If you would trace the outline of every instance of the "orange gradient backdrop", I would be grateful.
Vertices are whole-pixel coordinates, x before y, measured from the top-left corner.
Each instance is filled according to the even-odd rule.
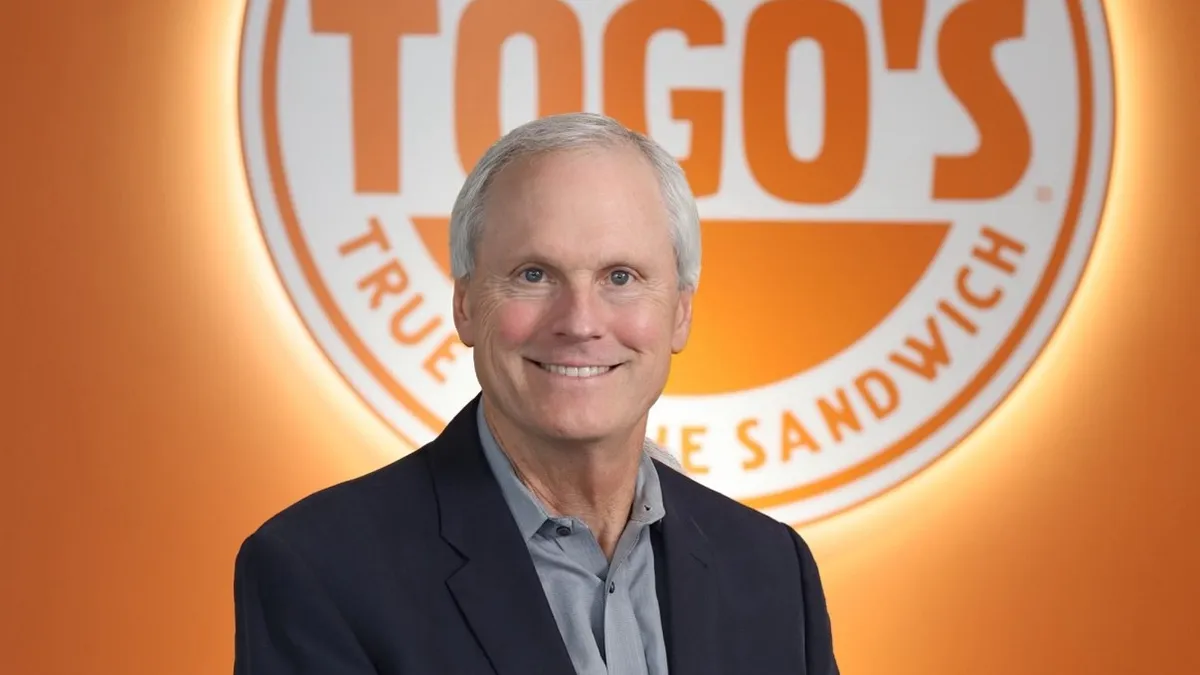
[[[292,310],[257,228],[242,169],[235,122],[241,0],[4,2],[2,152],[3,408],[0,515],[0,673],[193,675],[230,672],[233,651],[232,564],[240,540],[269,515],[315,489],[378,467],[402,449],[401,444],[334,371]],[[919,476],[872,502],[803,530],[822,564],[843,672],[850,674],[1200,673],[1196,615],[1200,600],[1200,439],[1192,427],[1200,413],[1200,42],[1200,4],[1191,0],[1109,0],[1118,107],[1114,180],[1093,258],[1059,330],[1012,397],[968,440]]]

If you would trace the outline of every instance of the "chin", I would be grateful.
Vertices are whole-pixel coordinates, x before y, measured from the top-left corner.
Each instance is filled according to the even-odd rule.
[[[536,416],[535,426],[540,433],[548,437],[565,441],[592,441],[605,438],[619,432],[623,426],[616,420],[614,415],[602,413],[594,408],[588,409],[574,409],[564,410],[559,404],[548,409],[541,410]]]

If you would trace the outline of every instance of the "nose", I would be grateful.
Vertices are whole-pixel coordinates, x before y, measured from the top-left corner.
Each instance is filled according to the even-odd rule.
[[[578,283],[566,284],[556,300],[553,311],[553,331],[558,336],[580,341],[596,339],[602,336],[604,311],[603,302],[594,284]]]

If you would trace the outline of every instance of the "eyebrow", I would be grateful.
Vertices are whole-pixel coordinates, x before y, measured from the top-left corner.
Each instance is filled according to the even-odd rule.
[[[524,255],[517,253],[513,257],[521,261],[511,267],[513,272],[527,265],[534,265],[556,271],[562,271],[561,266],[542,255],[530,253]],[[627,258],[615,259],[604,259],[599,265],[597,269],[628,268],[634,270],[644,270],[646,266]]]

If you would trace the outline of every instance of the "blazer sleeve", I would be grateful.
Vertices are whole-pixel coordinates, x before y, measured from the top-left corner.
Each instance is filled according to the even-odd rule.
[[[792,528],[788,527],[799,561],[802,591],[804,636],[806,671],[807,675],[840,675],[833,648],[831,622],[819,573],[815,559],[808,545]]]
[[[236,557],[234,579],[235,631],[234,675],[300,675],[337,673],[341,675],[375,675],[376,671],[350,627],[311,568],[283,541],[260,530],[245,540]]]

